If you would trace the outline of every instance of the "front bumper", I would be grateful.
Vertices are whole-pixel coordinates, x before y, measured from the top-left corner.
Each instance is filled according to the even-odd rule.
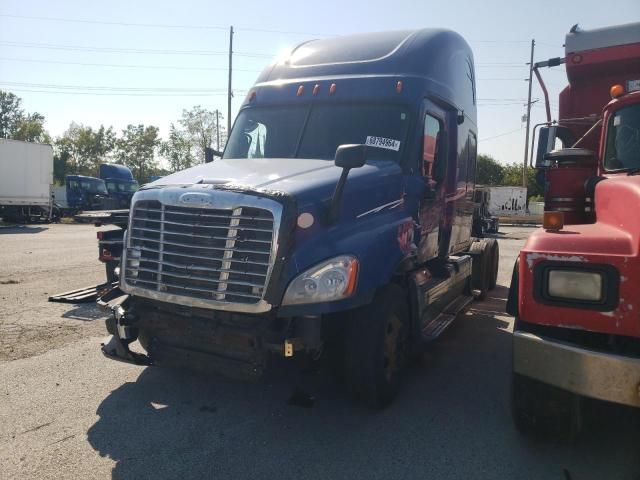
[[[591,350],[521,331],[513,331],[513,368],[514,372],[583,396],[640,408],[640,359]]]

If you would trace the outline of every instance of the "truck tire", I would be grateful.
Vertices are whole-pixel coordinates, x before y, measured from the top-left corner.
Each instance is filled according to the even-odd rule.
[[[345,379],[348,392],[353,399],[374,408],[382,408],[390,404],[398,393],[401,377],[409,357],[409,314],[406,295],[403,289],[396,285],[389,285],[380,290],[376,295],[372,303],[355,311],[349,322],[345,348]]]
[[[484,240],[487,244],[487,248],[489,251],[489,267],[487,272],[489,279],[489,283],[488,290],[490,291],[494,289],[497,284],[497,280],[499,269],[499,245],[496,239],[492,238]]]
[[[489,289],[490,281],[490,252],[484,239],[483,240],[472,243],[469,251],[474,254],[472,262],[472,274],[471,283],[472,289],[477,290],[476,298],[479,300],[484,300]]]
[[[525,435],[559,441],[573,442],[581,431],[582,423],[580,403],[580,397],[571,393],[516,373],[512,373],[511,398],[511,407],[514,423],[519,432]]]

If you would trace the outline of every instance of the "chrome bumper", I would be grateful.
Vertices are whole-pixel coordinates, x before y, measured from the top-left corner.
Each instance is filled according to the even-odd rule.
[[[514,372],[583,396],[636,407],[640,407],[640,359],[599,352],[578,347],[552,340],[529,333],[515,331],[513,335],[513,368]]]

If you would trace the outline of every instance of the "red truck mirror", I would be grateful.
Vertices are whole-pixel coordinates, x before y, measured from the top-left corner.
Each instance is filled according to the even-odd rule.
[[[556,126],[549,126],[547,127],[541,127],[538,136],[538,142],[536,156],[535,168],[546,168],[551,164],[545,158],[548,152],[554,151],[557,128]]]

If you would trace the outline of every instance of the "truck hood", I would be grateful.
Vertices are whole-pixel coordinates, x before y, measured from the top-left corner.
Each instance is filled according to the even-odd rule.
[[[249,189],[258,189],[283,192],[297,198],[298,204],[313,203],[324,200],[331,195],[343,169],[335,166],[332,160],[289,158],[257,158],[255,159],[225,159],[198,166],[167,176],[147,185],[143,189],[156,188],[166,186],[180,186],[198,184],[229,185],[245,187]],[[371,159],[365,166],[350,171],[345,192],[345,199],[358,191],[366,189],[376,193],[372,197],[386,196],[375,189],[387,184],[385,190],[393,197],[397,198],[400,185],[401,167],[394,162]],[[389,178],[394,177],[396,181],[390,182],[396,187],[390,189]],[[369,203],[364,199],[360,199],[359,203]]]

